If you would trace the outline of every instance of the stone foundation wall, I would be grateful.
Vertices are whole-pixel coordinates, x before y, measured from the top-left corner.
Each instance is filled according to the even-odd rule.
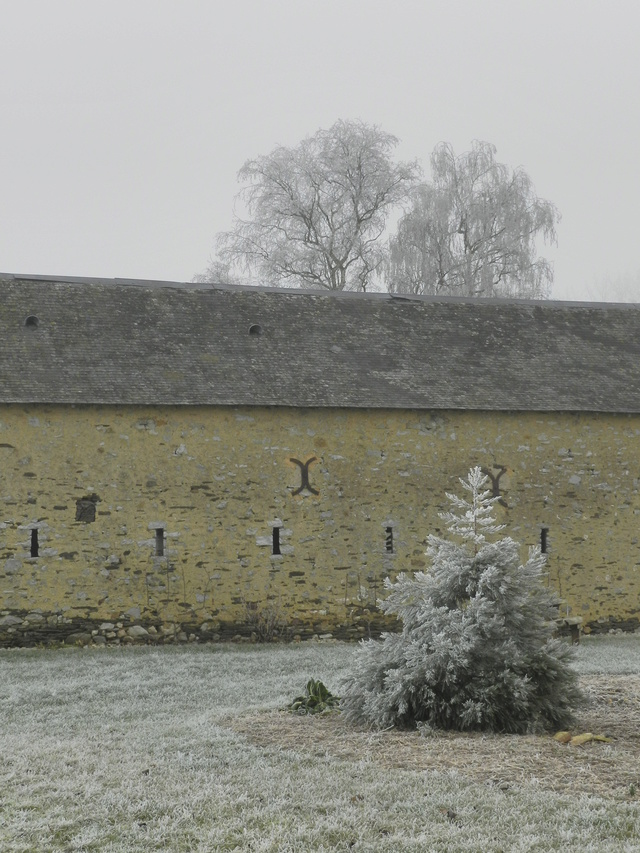
[[[275,624],[254,619],[240,623],[223,623],[213,620],[202,622],[166,623],[155,620],[142,620],[134,613],[122,616],[120,621],[109,622],[93,619],[35,612],[23,613],[5,611],[0,616],[0,648],[25,647],[45,647],[67,645],[126,645],[135,644],[158,645],[178,643],[227,642],[293,642],[312,639],[334,639],[352,641],[379,636],[382,630],[393,630],[398,627],[395,623],[379,614],[366,615],[351,625],[335,625],[333,632],[321,631],[324,626],[280,621]]]
[[[459,491],[458,480],[474,465],[485,467],[497,498],[496,513],[510,535],[527,547],[544,543],[548,553],[549,581],[563,599],[566,615],[580,617],[588,630],[635,629],[640,616],[640,548],[638,543],[640,455],[640,417],[620,415],[312,410],[183,407],[155,408],[4,406],[0,411],[0,644],[60,642],[75,633],[128,642],[135,624],[147,631],[145,643],[170,637],[249,636],[271,619],[287,636],[367,636],[381,627],[379,608],[385,577],[426,568],[426,536],[444,532],[438,513],[447,508],[446,491]]]

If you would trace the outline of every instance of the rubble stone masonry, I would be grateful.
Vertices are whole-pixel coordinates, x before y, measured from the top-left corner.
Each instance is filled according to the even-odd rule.
[[[438,514],[448,506],[445,492],[461,492],[458,480],[475,464],[485,468],[498,501],[496,511],[508,534],[527,547],[542,544],[548,553],[549,582],[563,600],[562,615],[581,617],[587,630],[634,629],[640,624],[640,415],[266,408],[4,405],[0,410],[0,645],[69,642],[154,642],[271,633],[356,637],[377,631],[383,623],[377,607],[384,592],[384,577],[428,568],[425,537],[445,531]]]

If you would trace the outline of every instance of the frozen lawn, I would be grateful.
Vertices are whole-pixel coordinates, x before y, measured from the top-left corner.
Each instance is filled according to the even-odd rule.
[[[56,851],[301,851],[475,851],[629,851],[640,850],[640,727],[640,635],[588,638],[579,648],[577,665],[592,701],[580,716],[580,730],[609,729],[616,741],[564,747],[547,738],[447,735],[425,739],[415,733],[347,731],[338,714],[322,718],[298,718],[278,712],[314,675],[334,690],[353,653],[353,647],[335,643],[288,646],[219,646],[0,652],[0,682],[2,781],[0,792],[0,849],[4,853]]]

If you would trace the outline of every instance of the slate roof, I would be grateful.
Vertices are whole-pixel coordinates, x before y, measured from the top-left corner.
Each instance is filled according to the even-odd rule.
[[[620,412],[640,412],[640,306],[499,300],[400,298],[385,294],[351,294],[122,280],[29,277],[0,274],[0,403],[260,405],[265,406]]]

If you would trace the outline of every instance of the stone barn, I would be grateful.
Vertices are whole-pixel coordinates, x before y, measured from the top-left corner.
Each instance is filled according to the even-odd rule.
[[[489,474],[500,520],[524,548],[539,544],[548,554],[549,583],[562,597],[562,614],[581,619],[587,630],[638,627],[640,615],[640,311],[630,305],[398,297],[387,294],[333,293],[120,280],[1,276],[0,289],[0,645],[74,641],[201,639],[253,634],[364,636],[379,629],[384,577],[426,568],[425,537],[442,529],[439,513],[470,467],[478,464]]]

